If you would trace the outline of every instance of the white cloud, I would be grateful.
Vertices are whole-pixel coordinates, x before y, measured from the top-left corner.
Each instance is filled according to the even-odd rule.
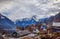
[[[52,15],[58,14],[56,13],[60,11],[60,6],[59,8],[60,2],[60,0],[17,0],[5,1],[3,0],[0,4],[0,13],[1,13],[5,15],[10,19],[13,21],[15,21],[17,19],[21,19],[27,17],[28,18],[34,15],[37,15],[37,19],[51,16]],[[1,5],[2,5],[2,6],[1,7]]]

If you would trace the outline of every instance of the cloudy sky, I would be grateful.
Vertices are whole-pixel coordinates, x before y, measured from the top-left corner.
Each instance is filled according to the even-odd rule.
[[[29,18],[33,16],[34,15],[38,16],[37,17],[37,19],[42,18],[49,17],[53,15],[56,15],[60,10],[60,0],[0,0],[0,13],[4,15],[13,21],[17,20],[16,19]]]

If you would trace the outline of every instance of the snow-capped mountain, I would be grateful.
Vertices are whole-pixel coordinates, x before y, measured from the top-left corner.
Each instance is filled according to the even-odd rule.
[[[34,16],[31,18],[24,18],[21,20],[16,20],[16,25],[22,27],[26,27],[27,25],[36,24],[38,23],[34,17]]]
[[[9,19],[1,14],[0,15],[0,28],[4,29],[5,30],[9,30],[7,31],[11,30],[10,31],[15,29],[15,25],[14,22],[13,22]]]
[[[60,22],[60,13],[58,14],[54,17],[54,21],[56,22]]]

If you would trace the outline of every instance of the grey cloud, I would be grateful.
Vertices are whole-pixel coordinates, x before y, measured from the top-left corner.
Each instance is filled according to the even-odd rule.
[[[13,0],[0,0],[0,2],[11,1]]]
[[[52,5],[55,5],[59,7],[60,7],[60,1],[59,3],[55,3]]]
[[[50,0],[38,0],[38,2],[42,4],[46,4],[52,1]]]
[[[14,0],[12,0],[14,3],[13,7],[10,10],[7,10],[7,13],[12,13],[8,16],[10,19],[15,20],[19,18],[19,19],[23,17],[29,17],[33,15],[39,15],[42,18],[42,17],[47,17],[47,15],[53,14],[53,12],[59,12],[60,11],[60,9],[58,8],[60,6],[60,3],[59,4],[54,4],[54,5],[52,5],[52,6],[55,6],[55,7],[52,8],[51,6],[48,5],[49,4],[53,3],[53,0],[34,0],[34,1],[38,1],[38,3],[36,2],[33,3],[32,0],[30,1],[30,0],[27,0],[25,1],[25,0],[24,1],[20,0],[18,1],[18,0],[14,1]],[[0,2],[2,2],[5,1],[5,0],[1,0]],[[6,1],[11,1],[11,0],[6,0]],[[12,17],[16,17],[13,19]],[[38,5],[36,6],[36,4]],[[58,6],[56,7],[56,6]],[[46,9],[44,10],[44,9]],[[5,12],[6,13],[6,11]],[[42,15],[44,15],[42,16]],[[17,3],[17,4],[16,3]],[[15,4],[16,4],[16,5]],[[47,6],[46,5],[47,5]],[[49,6],[49,7],[48,6]],[[11,17],[10,16],[11,16]]]
[[[50,8],[49,10],[48,8],[48,12],[59,12],[60,10],[60,9],[54,8]]]
[[[35,5],[29,4],[27,7],[30,11],[35,13],[38,14],[36,13],[43,15],[44,14],[44,10],[37,8]]]

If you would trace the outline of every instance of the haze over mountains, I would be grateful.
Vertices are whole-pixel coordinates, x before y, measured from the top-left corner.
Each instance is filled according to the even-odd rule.
[[[17,19],[19,20],[16,20],[16,22],[11,21],[10,19],[6,17],[1,14],[0,15],[0,22],[1,28],[8,29],[15,29],[16,26],[19,26],[24,27],[28,25],[35,24],[39,23],[38,22],[37,20],[36,22],[36,18],[32,17],[33,18],[25,18],[21,20]],[[59,21],[60,17],[60,13],[54,16],[48,17],[50,18],[46,18],[38,19],[43,23],[49,23],[55,21],[56,21],[57,17]]]

